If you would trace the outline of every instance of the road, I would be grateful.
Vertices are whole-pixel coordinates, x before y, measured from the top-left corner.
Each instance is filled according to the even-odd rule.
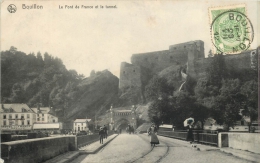
[[[178,143],[181,141],[175,139],[158,136],[161,143],[153,148],[149,143],[149,137],[143,134],[141,135],[134,135],[122,134],[118,136],[106,146],[97,153],[95,154],[81,155],[71,162],[74,163],[93,163],[98,162],[109,163],[107,162],[116,163],[121,163],[125,162],[130,163],[154,163],[158,162],[165,163],[188,163],[186,162],[193,163],[249,163],[249,161],[238,158],[232,155],[221,152],[217,150],[209,151],[200,151],[196,150],[189,145],[183,145],[184,142]]]

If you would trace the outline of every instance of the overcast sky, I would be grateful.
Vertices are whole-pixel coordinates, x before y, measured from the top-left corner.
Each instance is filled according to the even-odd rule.
[[[256,33],[257,25],[257,2],[253,1],[246,2],[240,1],[237,2],[233,1],[228,2],[220,1],[215,2],[211,1],[148,1],[66,1],[47,1],[43,2],[35,1],[6,1],[1,4],[1,50],[7,50],[12,46],[17,47],[19,51],[27,53],[33,52],[36,54],[39,50],[43,55],[46,51],[53,56],[61,58],[67,69],[74,69],[79,73],[89,76],[91,70],[101,71],[107,69],[115,75],[119,77],[120,63],[124,61],[129,62],[132,54],[152,51],[167,50],[170,45],[195,40],[202,40],[205,44],[205,54],[207,55],[212,45],[210,35],[210,25],[208,11],[209,7],[223,6],[235,4],[246,4],[247,10],[247,14],[253,25]],[[104,5],[116,5],[118,9],[82,9],[82,5],[89,6]],[[22,4],[29,5],[35,4],[43,6],[43,9],[32,9],[30,10],[22,9]],[[17,8],[16,13],[9,13],[6,7],[10,4],[14,4]],[[59,6],[73,5],[74,9],[58,9]],[[257,44],[256,36],[251,48],[255,49]],[[75,9],[75,4],[81,8]]]

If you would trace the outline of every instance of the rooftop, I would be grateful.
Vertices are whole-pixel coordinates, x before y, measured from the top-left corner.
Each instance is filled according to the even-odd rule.
[[[92,120],[90,119],[77,119],[73,122],[76,123],[85,123],[86,121],[89,122]]]
[[[20,103],[10,104],[2,104],[1,102],[1,107],[0,112],[2,113],[6,112],[4,113],[13,113],[11,112],[18,113],[22,113],[26,112],[30,113],[34,113],[34,111],[30,108],[29,108],[27,104]]]

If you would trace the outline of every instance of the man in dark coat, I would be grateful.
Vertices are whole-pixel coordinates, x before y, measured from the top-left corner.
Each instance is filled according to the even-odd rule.
[[[104,131],[104,138],[107,139],[107,128],[105,124],[103,129]]]
[[[100,128],[99,134],[100,138],[100,144],[103,144],[104,132],[103,128],[101,126]]]

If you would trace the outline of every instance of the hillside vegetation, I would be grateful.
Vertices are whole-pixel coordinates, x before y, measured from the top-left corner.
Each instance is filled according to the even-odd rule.
[[[92,71],[90,76],[85,79],[83,75],[79,74],[74,70],[67,70],[61,59],[52,56],[46,52],[42,55],[39,51],[36,55],[34,53],[26,54],[17,50],[15,47],[11,47],[10,50],[1,52],[1,99],[2,103],[25,103],[32,107],[42,106],[43,107],[51,107],[55,110],[57,115],[60,117],[68,119],[91,117],[97,112],[101,112],[106,108],[107,110],[117,97],[118,85],[118,78],[108,71],[106,70],[99,72]]]

